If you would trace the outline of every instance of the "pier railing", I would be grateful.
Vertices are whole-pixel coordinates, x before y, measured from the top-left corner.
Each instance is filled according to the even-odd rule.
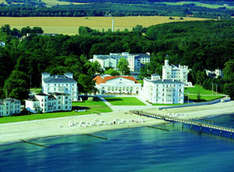
[[[156,114],[140,111],[131,111],[131,113],[138,115],[152,118],[159,119],[171,122],[179,122],[190,126],[190,128],[194,128],[199,129],[200,132],[203,132],[216,135],[227,137],[234,138],[234,128],[230,128],[217,125],[213,124],[209,124],[205,122],[200,121],[196,121],[184,119],[173,117],[168,115]]]

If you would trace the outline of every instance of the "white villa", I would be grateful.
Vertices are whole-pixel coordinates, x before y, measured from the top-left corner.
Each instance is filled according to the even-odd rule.
[[[160,76],[158,75],[154,75],[150,77],[152,78],[150,79],[144,79],[144,85],[141,91],[141,97],[146,101],[157,104],[183,104],[184,102],[184,83],[181,82],[173,79],[160,79]]]
[[[149,53],[143,54],[130,54],[127,52],[124,52],[120,53],[111,53],[108,55],[93,55],[93,59],[91,59],[92,62],[96,61],[100,64],[103,69],[111,67],[112,68],[116,70],[118,69],[117,66],[120,59],[120,58],[124,58],[127,59],[128,63],[129,63],[129,67],[131,72],[139,72],[141,67],[145,64],[150,62],[150,55]]]
[[[7,98],[5,99],[1,99],[0,102],[0,116],[9,116],[15,114],[19,114],[21,111],[21,104],[20,100],[15,99],[11,98]]]
[[[48,73],[42,73],[42,92],[46,94],[55,93],[59,93],[70,94],[71,96],[72,101],[77,101],[78,99],[78,90],[77,83],[73,78],[73,74],[71,73],[66,73],[63,75],[51,75]]]
[[[45,113],[49,112],[62,111],[71,111],[72,109],[72,102],[70,94],[60,93],[56,93],[48,94],[40,93],[42,94],[37,94],[32,96],[30,99],[26,100],[25,101],[25,105],[27,110],[33,113],[37,113],[40,112]]]
[[[206,70],[205,71],[207,76],[211,78],[216,78],[223,77],[223,73],[221,69],[215,69],[214,71]]]
[[[135,78],[131,76],[116,76],[105,75],[101,76],[96,76],[94,79],[96,83],[96,87],[98,90],[99,94],[138,94],[141,88],[141,84],[137,82]]]
[[[165,60],[164,63],[162,70],[162,79],[167,80],[177,80],[182,82],[186,85],[184,86],[192,86],[192,83],[190,82],[188,82],[188,75],[189,71],[188,66],[183,66],[181,65],[177,66],[173,65],[169,65],[169,64],[168,60]]]

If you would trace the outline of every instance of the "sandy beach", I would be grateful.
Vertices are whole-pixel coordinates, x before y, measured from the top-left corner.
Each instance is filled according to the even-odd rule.
[[[48,119],[38,120],[4,124],[0,124],[0,144],[5,144],[22,141],[22,139],[26,140],[43,137],[64,135],[85,134],[92,133],[104,130],[110,130],[133,127],[137,127],[154,125],[164,123],[165,121],[139,116],[132,114],[125,110],[121,111],[122,110],[108,113],[83,115],[68,117]],[[232,102],[213,104],[215,105],[209,105],[192,107],[176,108],[163,110],[159,110],[158,107],[150,106],[152,107],[147,106],[142,110],[146,112],[156,113],[163,114],[169,114],[174,115],[179,118],[189,119],[200,118],[210,116],[226,114],[234,114],[234,101],[230,101]]]

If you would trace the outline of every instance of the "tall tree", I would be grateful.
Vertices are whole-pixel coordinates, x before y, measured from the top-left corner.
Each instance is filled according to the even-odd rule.
[[[20,71],[14,70],[13,70],[10,75],[8,79],[5,81],[3,89],[5,96],[6,97],[17,98],[15,99],[23,100],[27,98],[28,97],[29,89],[29,85],[28,80],[29,80],[26,74]]]
[[[225,63],[225,66],[223,72],[224,76],[224,80],[228,82],[234,82],[234,60],[229,60],[229,61]]]
[[[117,66],[118,66],[118,68],[121,73],[121,74],[126,75],[130,74],[130,70],[128,66],[129,65],[127,60],[125,59],[127,58],[122,58],[124,57],[120,58],[120,59]]]

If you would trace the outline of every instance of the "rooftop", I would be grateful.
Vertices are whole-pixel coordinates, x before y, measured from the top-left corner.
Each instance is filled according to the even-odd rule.
[[[76,81],[74,79],[66,77],[65,75],[54,75],[52,76],[51,76],[47,78],[44,79],[44,82],[47,83],[76,83]]]
[[[106,83],[106,81],[107,81],[118,78],[122,78],[134,81],[136,83],[138,83],[136,79],[132,76],[103,76],[105,77],[100,76],[96,76],[93,80],[97,83],[96,84]]]

